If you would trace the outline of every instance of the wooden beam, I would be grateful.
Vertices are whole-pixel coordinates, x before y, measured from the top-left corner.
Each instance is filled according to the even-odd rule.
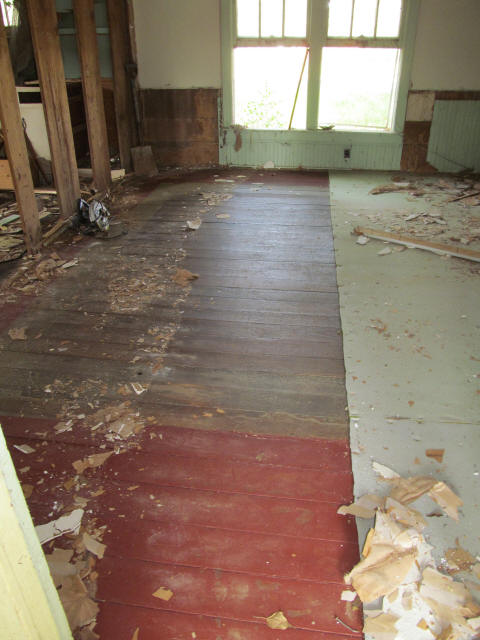
[[[127,71],[127,66],[131,61],[128,10],[124,0],[107,0],[107,4],[111,53],[114,85],[114,94],[115,110],[121,165],[128,173],[132,170],[132,161],[130,149],[138,144],[135,115],[130,75]]]
[[[35,196],[33,183],[18,100],[5,29],[2,19],[0,17],[0,76],[2,80],[2,87],[0,93],[0,119],[6,151],[10,166],[26,246],[29,253],[35,253],[41,247],[41,230],[37,203]]]
[[[402,235],[381,230],[361,227],[356,227],[353,232],[358,235],[402,245],[413,248],[423,249],[437,254],[446,255],[478,262],[480,262],[480,252],[474,250],[447,244],[432,242],[418,238],[414,236]]]
[[[99,191],[107,190],[111,183],[110,170],[109,149],[101,79],[97,39],[94,8],[94,0],[73,0],[76,35],[82,74],[82,84],[87,124],[90,154],[95,187]]]
[[[80,195],[80,188],[69,107],[61,52],[57,29],[57,20],[55,0],[27,0],[28,14],[38,73],[52,160],[52,170],[57,192],[61,217],[69,217],[76,211],[76,202]]]

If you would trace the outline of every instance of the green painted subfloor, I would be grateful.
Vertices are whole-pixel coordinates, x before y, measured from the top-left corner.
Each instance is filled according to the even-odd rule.
[[[356,496],[383,491],[371,468],[372,461],[383,463],[405,476],[431,474],[448,483],[465,502],[458,523],[446,517],[429,517],[428,533],[438,563],[446,548],[455,546],[455,539],[475,556],[480,553],[480,320],[480,264],[442,257],[415,248],[379,257],[378,252],[388,245],[372,239],[366,246],[359,246],[351,232],[356,225],[388,229],[413,212],[440,212],[449,225],[442,241],[455,234],[463,219],[480,228],[480,206],[467,208],[460,203],[445,205],[446,195],[436,192],[416,199],[405,192],[370,196],[370,188],[391,181],[389,173],[330,172],[332,213],[345,355],[348,402],[351,419],[351,441]],[[439,510],[428,498],[423,498],[414,505],[425,514]],[[426,457],[425,449],[445,448],[443,464]],[[360,543],[371,522],[358,520]],[[427,232],[430,227],[418,221],[415,228]],[[468,247],[479,250],[480,242],[474,242]]]

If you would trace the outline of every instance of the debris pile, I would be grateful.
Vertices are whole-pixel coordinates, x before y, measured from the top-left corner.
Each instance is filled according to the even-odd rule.
[[[103,558],[106,547],[101,541],[106,529],[106,525],[97,528],[95,520],[84,523],[84,509],[75,509],[68,514],[35,528],[41,544],[44,545],[62,536],[62,544],[71,548],[53,547],[50,553],[45,554],[52,578],[57,590],[68,620],[72,632],[79,630],[92,640],[100,637],[92,631],[95,626],[99,607],[95,600],[97,587],[97,580],[96,561]]]
[[[363,603],[370,606],[364,609],[365,617],[364,632],[374,640],[473,640],[480,631],[480,608],[465,585],[438,570],[423,532],[428,523],[420,513],[408,505],[426,494],[439,505],[449,517],[458,520],[458,509],[463,503],[445,483],[423,476],[404,478],[387,467],[374,462],[373,468],[390,487],[389,496],[364,495],[351,505],[339,507],[338,513],[363,518],[375,517],[375,523],[368,533],[362,552],[362,559],[345,577],[345,582],[350,585]],[[463,567],[473,567],[474,558],[451,549],[450,561],[456,558]]]

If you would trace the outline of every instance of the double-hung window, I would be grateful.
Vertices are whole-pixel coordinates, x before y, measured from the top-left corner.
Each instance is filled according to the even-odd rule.
[[[232,82],[232,123],[252,129],[316,129],[393,131],[403,50],[406,6],[410,0],[231,0],[233,29]]]

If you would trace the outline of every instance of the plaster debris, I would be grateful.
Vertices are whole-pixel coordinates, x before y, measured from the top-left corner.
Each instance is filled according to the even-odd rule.
[[[84,458],[85,459],[78,460],[72,463],[72,465],[76,471],[80,474],[84,472],[88,468],[95,468],[101,466],[114,452],[112,451],[103,453],[93,454]]]
[[[84,531],[82,540],[85,547],[90,553],[94,554],[97,558],[102,559],[104,555],[107,546],[103,544],[98,541],[89,534]]]
[[[76,509],[69,514],[61,517],[46,524],[36,526],[35,529],[38,537],[42,545],[49,541],[68,533],[72,533],[78,535],[84,513],[84,509]]]
[[[165,587],[160,587],[152,594],[153,596],[154,597],[168,602],[173,596],[174,594],[171,590]]]
[[[8,333],[9,337],[13,340],[25,340],[27,339],[26,332],[26,327],[23,327],[19,328],[13,328],[8,331]]]
[[[200,217],[198,217],[193,220],[188,220],[186,224],[186,229],[189,230],[195,231],[199,229],[202,223],[202,221]]]
[[[95,620],[99,610],[98,606],[88,595],[87,589],[81,579],[78,575],[73,575],[65,578],[59,591],[59,595],[69,623],[70,627],[72,631],[89,624]]]
[[[191,282],[199,277],[198,274],[195,274],[185,269],[177,269],[175,275],[171,278],[176,284],[182,287],[188,287],[191,283]]]
[[[369,238],[365,236],[361,235],[357,238],[356,242],[357,244],[362,245],[362,246],[367,244],[369,242]]]
[[[25,444],[21,444],[23,445],[13,445],[14,447],[22,453],[27,455],[35,452],[35,449],[30,446],[31,445]]]
[[[427,477],[402,478],[394,471],[378,463],[373,463],[373,467],[382,480],[391,485],[390,496],[382,499],[378,496],[365,496],[367,502],[377,503],[374,527],[368,532],[362,552],[362,559],[345,577],[345,583],[351,585],[363,603],[370,606],[365,609],[364,633],[375,640],[473,640],[480,627],[480,606],[476,604],[466,586],[449,576],[439,572],[432,555],[432,547],[427,543],[423,533],[427,525],[425,518],[408,504],[426,493],[441,505],[445,512],[453,518],[458,519],[457,509],[461,501],[446,484]],[[471,569],[476,561],[473,556],[460,547],[457,539],[457,548],[447,551],[446,558],[451,572]],[[354,504],[362,504],[362,497]],[[338,513],[349,513],[346,509]]]
[[[388,255],[392,253],[392,248],[388,247],[387,247],[377,252],[377,255],[382,256]]]
[[[286,617],[282,611],[277,611],[265,619],[267,626],[272,629],[279,630],[288,630],[291,626]]]

